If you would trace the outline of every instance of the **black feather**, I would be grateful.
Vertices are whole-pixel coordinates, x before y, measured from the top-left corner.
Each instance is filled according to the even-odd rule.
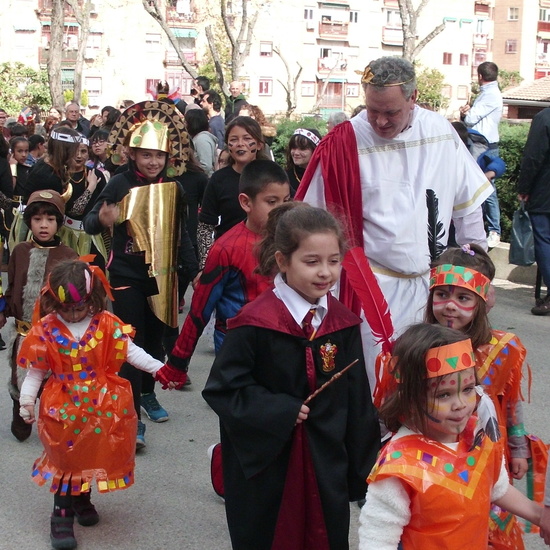
[[[437,259],[445,249],[445,245],[442,241],[446,232],[443,223],[439,220],[438,199],[434,191],[430,189],[426,189],[426,198],[428,214],[428,242],[431,260],[433,261]]]

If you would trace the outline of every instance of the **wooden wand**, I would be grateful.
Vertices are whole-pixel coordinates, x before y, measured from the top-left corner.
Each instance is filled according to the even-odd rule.
[[[348,365],[343,369],[335,374],[327,381],[321,386],[311,394],[310,394],[304,402],[305,406],[306,405],[327,387],[338,379],[348,370],[357,363],[358,363],[359,359],[356,359]]]

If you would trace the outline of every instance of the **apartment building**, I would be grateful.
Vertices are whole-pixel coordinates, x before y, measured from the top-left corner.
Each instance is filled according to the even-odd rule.
[[[324,114],[336,109],[350,110],[363,101],[360,74],[369,61],[383,55],[401,55],[403,39],[397,0],[276,0],[257,3],[249,0],[248,14],[259,10],[248,57],[240,74],[249,102],[260,105],[267,114],[285,113],[287,105],[286,85],[296,97],[297,113],[319,111]],[[192,78],[183,68],[175,51],[159,24],[145,10],[141,0],[93,0],[83,74],[91,106],[118,105],[124,98],[138,101],[150,96],[158,80],[166,80],[186,98],[192,85]],[[418,25],[418,34],[421,39],[438,25],[445,22],[444,30],[425,46],[417,59],[421,67],[438,68],[445,76],[445,94],[450,101],[449,115],[468,99],[471,81],[480,62],[492,59],[494,3],[513,0],[432,0],[423,12]],[[0,61],[20,61],[35,68],[44,67],[49,54],[52,0],[3,0],[0,4]],[[198,71],[207,57],[206,24],[219,25],[219,0],[150,0],[150,6],[158,5],[165,20],[172,29],[183,55]],[[66,7],[62,57],[64,86],[71,89],[81,28],[70,9]],[[227,11],[231,20],[239,24],[242,0],[227,0]]]

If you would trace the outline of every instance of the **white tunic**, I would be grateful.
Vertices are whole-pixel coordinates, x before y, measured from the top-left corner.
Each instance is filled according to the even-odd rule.
[[[421,321],[428,296],[428,276],[430,265],[428,238],[428,225],[427,190],[432,190],[437,203],[438,219],[442,224],[443,230],[440,241],[444,247],[447,243],[451,218],[455,224],[457,243],[462,244],[475,242],[487,246],[480,204],[492,193],[492,187],[448,121],[439,115],[416,106],[412,113],[410,126],[393,139],[385,139],[375,134],[364,112],[350,120],[356,135],[359,159],[361,189],[363,200],[363,231],[365,252],[389,305],[396,336],[403,332],[411,323]],[[374,390],[374,360],[379,350],[375,344],[367,324],[363,322],[362,331],[369,382]],[[316,206],[326,207],[320,164],[304,196],[304,201]]]

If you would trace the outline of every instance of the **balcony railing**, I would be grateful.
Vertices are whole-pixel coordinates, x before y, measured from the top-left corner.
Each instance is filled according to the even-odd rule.
[[[181,62],[179,58],[175,52],[166,52],[165,54],[164,65],[167,67],[181,67]],[[196,53],[193,51],[184,51],[183,54],[186,61],[195,66],[197,63]]]
[[[326,76],[329,72],[333,76],[339,76],[346,72],[347,66],[347,59],[339,59],[333,58],[327,57],[329,58],[318,58],[318,72]]]
[[[196,23],[196,18],[195,13],[178,13],[174,7],[166,7],[166,20],[169,25],[188,23]]]
[[[473,42],[474,46],[486,46],[488,42],[488,34],[482,33],[474,33],[473,38]]]
[[[72,65],[76,63],[77,57],[77,49],[71,49],[67,50],[61,50],[61,64]],[[39,50],[39,64],[46,64],[48,60],[50,53],[50,48],[40,47]]]
[[[550,32],[550,22],[542,21],[538,21],[537,26],[537,32]]]
[[[403,32],[402,28],[390,27],[383,27],[382,36],[382,43],[386,45],[397,46],[403,46]]]
[[[346,38],[348,35],[348,28],[349,24],[348,22],[330,21],[321,21],[319,25],[319,33],[322,39],[323,37],[334,38]]]

